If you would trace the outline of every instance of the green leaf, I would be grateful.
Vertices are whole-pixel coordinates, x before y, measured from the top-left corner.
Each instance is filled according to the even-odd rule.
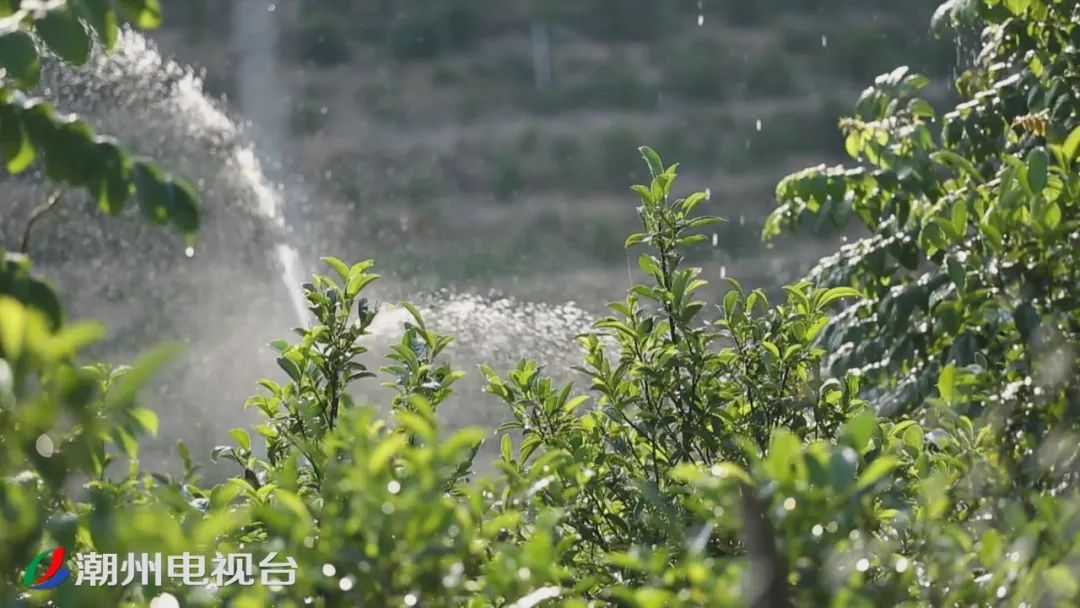
[[[653,149],[647,146],[641,146],[639,151],[646,162],[649,168],[652,177],[655,178],[664,173],[664,167],[660,157]]]
[[[922,451],[924,443],[924,433],[922,429],[917,423],[905,429],[903,436],[903,440],[906,445],[911,447],[918,451]]]
[[[943,150],[938,150],[931,154],[931,159],[940,164],[947,166],[958,168],[978,183],[984,182],[982,176],[972,162],[966,158],[950,150]]]
[[[32,38],[28,33],[20,30],[0,36],[0,67],[6,71],[7,77],[28,88],[36,86],[40,78],[40,60]]]
[[[513,461],[512,452],[512,439],[508,434],[504,434],[501,439],[500,446],[500,453],[503,459],[507,462]]]
[[[956,257],[949,256],[946,261],[949,276],[957,287],[958,291],[963,292],[966,287],[966,271],[962,264]]]
[[[819,302],[819,307],[824,307],[840,299],[853,297],[856,298],[866,298],[859,290],[849,287],[836,287],[827,290],[823,293]]]
[[[200,216],[198,206],[198,197],[194,190],[188,183],[178,180],[172,180],[169,186],[171,194],[169,197],[168,218],[171,224],[177,229],[186,234],[193,234],[198,230],[200,223]]]
[[[112,5],[112,0],[82,0],[74,6],[81,17],[94,29],[106,50],[113,50],[118,36],[117,17]]]
[[[140,209],[147,218],[154,223],[163,224],[169,220],[174,192],[159,168],[147,162],[140,161],[135,163],[132,174],[136,190],[136,195]]]
[[[1059,226],[1062,218],[1062,213],[1058,203],[1049,203],[1043,206],[1043,214],[1040,219],[1043,225],[1049,230],[1054,230]]]
[[[1028,169],[1027,176],[1027,183],[1034,193],[1040,193],[1046,188],[1048,181],[1049,155],[1044,147],[1038,147],[1030,151],[1027,160]]]
[[[131,412],[132,415],[148,433],[154,436],[158,435],[159,421],[157,414],[152,410],[144,408],[137,408]]]
[[[91,181],[90,189],[98,203],[100,209],[107,214],[116,215],[122,211],[128,198],[130,197],[132,185],[130,177],[131,169],[129,161],[120,147],[109,141],[98,141],[94,148],[97,162],[97,170]]]
[[[247,431],[241,428],[234,428],[229,431],[230,436],[236,441],[239,446],[245,450],[250,451],[251,447],[251,442],[250,437]]]
[[[951,226],[958,238],[962,238],[965,234],[967,229],[967,222],[969,216],[967,206],[963,200],[955,204],[951,212]]]
[[[123,407],[131,404],[137,393],[161,367],[176,357],[183,348],[178,344],[168,343],[157,347],[141,357],[131,368],[112,384],[107,395],[108,404],[112,407]]]
[[[1068,163],[1072,163],[1076,159],[1077,153],[1080,148],[1080,126],[1078,126],[1072,130],[1063,143],[1062,150]]]
[[[908,111],[917,117],[927,119],[933,119],[935,116],[935,112],[933,106],[924,99],[917,98],[911,100],[908,104]]]
[[[1014,311],[1013,316],[1016,326],[1021,336],[1026,342],[1030,342],[1034,334],[1040,323],[1040,316],[1034,307],[1030,302],[1023,302]]]
[[[296,363],[284,357],[279,357],[276,361],[279,367],[284,370],[289,377],[294,381],[299,382],[301,378],[301,371]]]
[[[331,266],[339,276],[343,282],[347,282],[349,280],[350,272],[349,266],[339,259],[334,257],[327,256],[320,259]]]
[[[190,450],[186,444],[186,443],[181,440],[177,440],[177,450],[182,460],[186,463],[190,463],[192,460]]]
[[[1005,6],[1015,15],[1021,15],[1027,10],[1030,5],[1032,0],[1004,0]]]
[[[993,528],[989,528],[981,537],[979,545],[979,558],[984,566],[992,566],[1001,561],[1002,557],[1005,553],[1005,546],[1006,542],[1001,533]]]
[[[51,179],[68,183],[75,186],[83,186],[94,177],[93,130],[84,120],[59,120],[55,125],[52,137],[44,146],[47,176]]]
[[[830,480],[834,488],[839,491],[845,490],[855,479],[855,475],[857,470],[858,456],[854,449],[844,446],[833,450],[830,458],[828,467]]]
[[[49,11],[45,17],[35,22],[35,28],[41,38],[45,43],[57,56],[74,65],[83,65],[88,61],[91,50],[91,41],[85,27],[80,19],[70,9]]]
[[[23,127],[21,119],[14,108],[5,104],[0,106],[0,146],[8,171],[13,175],[18,174],[27,169],[33,162],[37,154]]]
[[[737,464],[728,462],[724,462],[712,466],[708,469],[711,475],[722,479],[735,479],[749,486],[754,484],[749,474]]]
[[[57,130],[55,113],[48,102],[37,100],[24,104],[21,115],[23,126],[33,145],[40,151],[46,151],[53,143]]]
[[[400,434],[395,434],[388,437],[381,442],[372,450],[371,455],[368,460],[368,472],[373,475],[380,474],[387,470],[393,458],[403,449],[407,446],[408,438]]]
[[[877,418],[873,411],[869,409],[865,409],[857,415],[845,422],[842,428],[841,435],[850,446],[861,452],[867,447],[877,427]]]
[[[639,268],[645,273],[649,275],[654,275],[660,272],[659,264],[656,261],[652,256],[642,253],[644,254],[639,255],[638,262]]]
[[[941,370],[938,381],[938,388],[940,396],[947,402],[952,402],[955,396],[956,368],[954,364],[950,363]]]
[[[120,7],[126,18],[130,20],[140,29],[153,29],[159,27],[162,21],[162,15],[159,0],[118,0]]]
[[[791,474],[792,468],[795,464],[802,461],[801,444],[798,438],[791,432],[786,429],[780,428],[774,431],[770,440],[769,451],[765,464],[767,470],[775,479],[782,482],[788,480]]]
[[[872,485],[891,473],[897,467],[898,463],[897,458],[887,455],[878,458],[871,462],[859,475],[856,482],[856,488],[860,490]]]
[[[647,233],[636,233],[629,236],[624,243],[624,248],[628,249],[634,245],[646,242],[649,237]]]
[[[845,150],[851,158],[858,160],[864,143],[864,139],[861,132],[857,131],[853,131],[846,136],[844,144],[845,146]]]

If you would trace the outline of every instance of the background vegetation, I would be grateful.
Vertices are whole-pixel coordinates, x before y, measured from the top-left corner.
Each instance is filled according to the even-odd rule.
[[[844,155],[834,124],[873,77],[902,63],[934,77],[948,76],[959,56],[953,41],[931,37],[926,26],[937,2],[794,0],[765,1],[513,0],[368,1],[298,0],[277,3],[285,39],[283,78],[292,109],[284,155],[318,192],[321,204],[314,216],[335,213],[336,232],[315,221],[319,239],[342,244],[342,256],[362,258],[372,240],[385,251],[379,262],[389,271],[428,286],[463,285],[562,302],[562,292],[541,286],[569,279],[550,251],[588,277],[577,281],[580,290],[593,288],[596,298],[612,298],[625,288],[626,259],[619,250],[620,236],[634,229],[621,204],[625,184],[646,179],[633,151],[648,142],[681,161],[683,175],[697,188],[708,187],[724,201],[723,214],[737,221],[718,227],[717,247],[695,253],[711,277],[726,265],[752,284],[777,288],[775,258],[789,280],[806,270],[794,244],[765,251],[754,236],[771,207],[773,184],[811,159],[837,161]],[[214,89],[236,99],[236,73],[227,60],[227,0],[164,2],[176,18],[155,38],[184,62],[205,66]],[[937,100],[950,94],[942,78],[928,96]]]
[[[646,179],[637,187],[639,229],[626,240],[646,278],[579,340],[587,389],[556,385],[530,360],[506,372],[480,368],[490,391],[515,417],[499,438],[501,456],[491,474],[476,475],[472,461],[485,432],[472,429],[441,437],[435,414],[461,375],[444,356],[450,338],[428,328],[415,308],[380,373],[395,392],[389,422],[351,400],[345,387],[373,375],[359,360],[375,313],[363,296],[374,280],[371,263],[326,258],[327,271],[303,288],[315,321],[292,342],[275,341],[281,375],[248,401],[264,418],[253,430],[237,429],[213,457],[237,475],[223,483],[206,483],[185,447],[181,477],[142,472],[138,464],[138,437],[158,430],[155,412],[137,405],[138,388],[169,353],[158,349],[128,369],[84,364],[78,354],[96,335],[93,326],[64,324],[53,290],[35,276],[25,255],[5,254],[0,303],[0,591],[4,604],[143,605],[166,592],[188,605],[377,606],[687,606],[1072,605],[1080,599],[1077,571],[1077,344],[1080,308],[1076,299],[1080,131],[1076,7],[1059,1],[945,2],[935,14],[935,28],[981,26],[983,45],[976,64],[957,81],[959,103],[942,113],[924,95],[929,79],[902,67],[877,77],[842,124],[849,165],[811,167],[781,180],[765,238],[825,223],[861,222],[868,236],[842,248],[777,299],[733,282],[713,307],[698,297],[706,285],[686,255],[719,220],[699,213],[713,203],[706,192],[676,195],[677,168],[642,147]],[[52,180],[88,188],[108,213],[134,198],[147,218],[187,231],[197,228],[198,213],[189,187],[93,135],[86,124],[60,118],[23,99],[41,56],[28,32],[69,62],[86,61],[79,39],[54,32],[89,34],[79,16],[107,43],[116,30],[111,5],[84,0],[29,13],[4,2],[0,48],[3,155],[9,172],[23,171],[39,156]],[[278,552],[299,562],[297,585],[205,589],[177,586],[24,591],[21,570],[38,551],[58,545],[82,552]],[[147,28],[157,24],[156,5],[122,2],[119,14]]]

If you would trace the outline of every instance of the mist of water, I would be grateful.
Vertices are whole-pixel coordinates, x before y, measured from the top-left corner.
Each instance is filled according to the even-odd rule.
[[[309,251],[340,251],[347,243],[301,244],[287,205],[304,203],[314,210],[334,204],[330,201],[296,201],[287,187],[269,181],[246,127],[206,92],[199,74],[162,57],[153,43],[137,33],[124,31],[113,54],[98,54],[87,67],[76,69],[56,63],[48,64],[41,92],[62,110],[74,110],[129,147],[195,183],[204,201],[204,224],[192,249],[178,236],[143,221],[134,211],[119,218],[102,218],[89,200],[81,200],[43,225],[43,237],[36,240],[38,267],[56,280],[73,316],[101,319],[114,333],[101,355],[123,361],[165,339],[179,339],[188,344],[187,355],[160,383],[147,404],[161,413],[165,449],[178,437],[190,442],[197,452],[224,440],[227,428],[251,424],[255,414],[241,409],[244,398],[255,390],[258,377],[278,374],[267,344],[310,318],[299,286],[311,269]],[[589,327],[590,317],[571,303],[556,307],[504,298],[442,292],[414,297],[432,327],[456,337],[448,353],[455,367],[468,372],[454,398],[439,411],[451,428],[471,423],[491,427],[509,414],[491,397],[484,394],[476,365],[483,362],[504,370],[525,357],[537,359],[556,380],[568,381],[579,351],[572,338]],[[407,317],[403,309],[384,305],[368,339],[375,368],[391,343],[396,342]],[[42,178],[10,181],[18,206],[29,209],[49,188]],[[382,404],[389,402],[375,381],[356,387],[358,401]],[[371,297],[390,301],[410,294],[398,287],[396,293],[376,288]],[[19,224],[18,213],[0,220],[2,224]]]

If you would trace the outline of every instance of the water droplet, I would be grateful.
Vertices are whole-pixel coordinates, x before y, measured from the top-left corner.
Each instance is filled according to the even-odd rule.
[[[901,573],[905,572],[909,566],[909,561],[906,557],[901,557],[896,560],[895,567],[896,572]]]
[[[323,575],[327,577],[333,577],[336,573],[336,569],[334,565],[329,563],[323,564],[322,571]]]
[[[821,40],[821,44],[823,48],[826,48],[828,43],[828,39],[827,35],[823,34],[822,33]]]
[[[189,258],[193,257],[195,253],[194,247],[190,246],[188,246],[185,250],[185,256]]]
[[[823,526],[819,524],[815,524],[812,529],[812,533],[814,537],[819,537],[823,534],[824,530]]]
[[[784,501],[783,506],[785,510],[790,511],[794,510],[796,506],[796,501],[793,497],[789,497]]]
[[[347,591],[351,590],[354,586],[354,581],[352,577],[343,577],[339,582],[339,589],[343,591]]]
[[[153,598],[152,598],[149,604],[150,608],[180,608],[180,605],[176,597],[168,593],[163,593]]]
[[[404,601],[405,605],[410,607],[416,605],[418,601],[417,595],[410,593],[404,597]]]
[[[54,454],[55,448],[53,441],[47,434],[42,434],[37,439],[35,443],[36,450],[43,458],[49,458]]]
[[[720,278],[722,279],[726,279],[727,275],[727,270],[726,265],[722,266],[721,265],[720,274]]]
[[[401,489],[401,484],[396,480],[391,480],[387,485],[387,491],[390,493],[395,495],[399,493]]]
[[[697,24],[698,26],[702,26],[704,22],[704,17],[703,13],[698,15]]]
[[[869,568],[870,565],[868,560],[864,558],[859,560],[856,564],[856,569],[860,572],[866,572]]]
[[[763,128],[763,123],[761,119],[757,119],[756,122],[756,131],[761,132]]]

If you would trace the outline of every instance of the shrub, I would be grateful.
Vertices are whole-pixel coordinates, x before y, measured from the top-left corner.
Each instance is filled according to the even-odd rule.
[[[496,151],[487,158],[490,169],[490,188],[497,202],[509,202],[518,196],[525,183],[524,171],[518,159],[512,154]]]
[[[559,85],[553,91],[549,92],[541,103],[548,109],[572,109],[592,107],[634,109],[655,107],[657,96],[656,88],[644,80],[638,68],[627,62],[618,61],[603,66],[583,80]]]
[[[570,8],[571,5],[556,6],[555,13],[563,21],[568,21],[600,38],[619,40],[651,40],[663,36],[672,25],[674,14],[673,8],[666,3],[643,0],[593,0]]]
[[[347,63],[352,58],[352,51],[345,24],[339,19],[326,16],[312,16],[305,16],[295,36],[297,53],[300,60],[323,66],[331,66]]]
[[[714,101],[722,99],[730,94],[732,78],[736,71],[728,58],[724,49],[714,41],[706,39],[696,39],[672,49],[666,56],[668,64],[664,73],[666,88],[677,95],[698,100]]]
[[[156,350],[128,370],[79,365],[79,353],[97,334],[92,326],[64,324],[55,296],[21,257],[6,256],[0,283],[0,529],[0,601],[139,605],[166,591],[186,605],[534,606],[552,599],[565,606],[726,606],[1075,605],[1080,599],[1075,570],[1080,503],[1077,492],[1080,302],[1076,297],[1080,122],[1075,101],[1076,61],[1067,51],[1075,27],[1071,4],[997,2],[943,4],[938,23],[978,19],[988,27],[985,50],[967,82],[980,93],[941,117],[919,95],[927,80],[902,68],[878,78],[842,125],[855,167],[813,167],[783,179],[776,189],[779,205],[764,229],[765,238],[815,222],[859,219],[871,235],[829,257],[775,302],[734,282],[713,307],[704,302],[701,270],[686,265],[687,253],[719,219],[698,214],[708,194],[674,195],[677,170],[643,147],[648,178],[635,187],[642,230],[626,239],[645,278],[579,339],[586,389],[556,385],[529,359],[505,373],[480,366],[488,391],[509,409],[492,474],[477,476],[473,462],[485,433],[471,428],[443,438],[435,418],[461,375],[445,357],[451,338],[431,329],[412,305],[381,373],[394,392],[387,421],[351,400],[349,386],[376,373],[359,360],[376,312],[363,295],[375,279],[370,261],[349,265],[334,258],[303,290],[314,320],[293,342],[274,341],[281,374],[247,402],[262,415],[254,437],[242,428],[212,454],[237,475],[221,484],[205,483],[186,448],[178,449],[185,470],[178,477],[146,474],[138,466],[138,436],[156,430],[157,417],[137,404],[138,389],[169,354]],[[298,574],[293,585],[225,586],[209,591],[177,582],[23,591],[23,567],[56,544],[81,552],[243,553],[293,560]],[[27,66],[0,49],[0,62],[15,78],[28,76]],[[63,164],[52,172],[79,177]]]
[[[475,42],[478,33],[477,26],[479,22],[480,12],[472,3],[449,0],[438,1],[409,7],[401,7],[392,14],[386,36],[386,44],[391,56],[403,60],[428,59],[442,52],[466,48]]]
[[[790,64],[791,58],[775,50],[769,50],[759,56],[750,59],[744,67],[743,81],[747,92],[753,95],[772,96],[783,96],[795,93],[798,89],[798,82],[795,73]]]

